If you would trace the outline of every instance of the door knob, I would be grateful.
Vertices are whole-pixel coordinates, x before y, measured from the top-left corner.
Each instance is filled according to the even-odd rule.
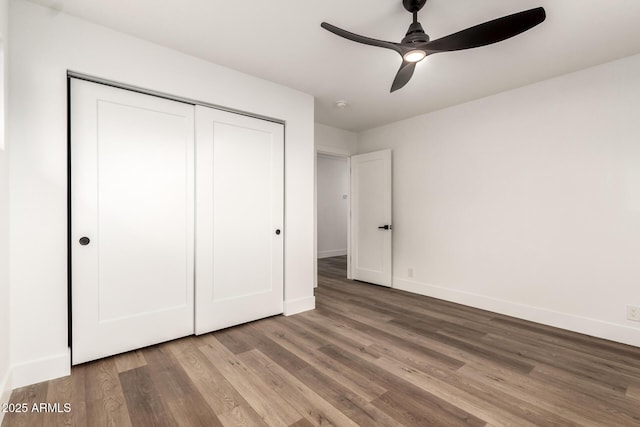
[[[281,234],[281,230],[280,229],[276,229],[275,233],[277,234],[275,235],[280,235]]]
[[[390,230],[391,228],[391,226],[389,225],[385,225],[383,226],[379,226],[378,229]]]
[[[79,240],[80,245],[88,245],[90,243],[90,239],[87,237],[81,237]]]

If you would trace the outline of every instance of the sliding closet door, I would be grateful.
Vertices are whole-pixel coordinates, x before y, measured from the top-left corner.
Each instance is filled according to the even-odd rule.
[[[194,270],[194,207],[194,106],[98,84],[72,79],[71,100],[72,301],[72,343],[73,365],[194,333]]]
[[[283,182],[284,125],[249,117],[197,106],[196,113],[196,333],[200,334],[281,313],[283,309]]]

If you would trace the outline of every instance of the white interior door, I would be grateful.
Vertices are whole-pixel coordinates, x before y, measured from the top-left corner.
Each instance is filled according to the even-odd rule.
[[[351,234],[352,238],[351,255],[351,271],[353,279],[385,286],[391,286],[392,268],[392,188],[391,165],[391,150],[384,150],[351,157]]]
[[[194,106],[84,81],[72,79],[71,98],[72,332],[72,363],[76,364],[183,336],[193,334],[194,199]]]
[[[284,125],[204,107],[196,106],[196,312],[196,335],[281,313],[283,309],[283,233],[284,149]]]

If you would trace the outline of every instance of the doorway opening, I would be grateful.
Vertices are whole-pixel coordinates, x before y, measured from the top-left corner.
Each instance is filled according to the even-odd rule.
[[[318,151],[316,159],[317,231],[316,243],[317,247],[317,261],[334,266],[336,273],[343,277],[349,277],[350,229],[349,219],[350,205],[350,159],[349,155]]]

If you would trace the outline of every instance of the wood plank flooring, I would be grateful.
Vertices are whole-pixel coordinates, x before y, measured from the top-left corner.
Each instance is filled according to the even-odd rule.
[[[289,317],[278,316],[198,337],[189,337],[74,367],[71,376],[14,390],[11,403],[60,403],[61,413],[7,413],[1,426],[315,426],[320,425],[349,426],[485,426],[640,426],[640,349],[430,298],[344,279],[346,268],[345,256],[320,260],[316,310]],[[63,404],[71,404],[71,412],[64,413]]]

